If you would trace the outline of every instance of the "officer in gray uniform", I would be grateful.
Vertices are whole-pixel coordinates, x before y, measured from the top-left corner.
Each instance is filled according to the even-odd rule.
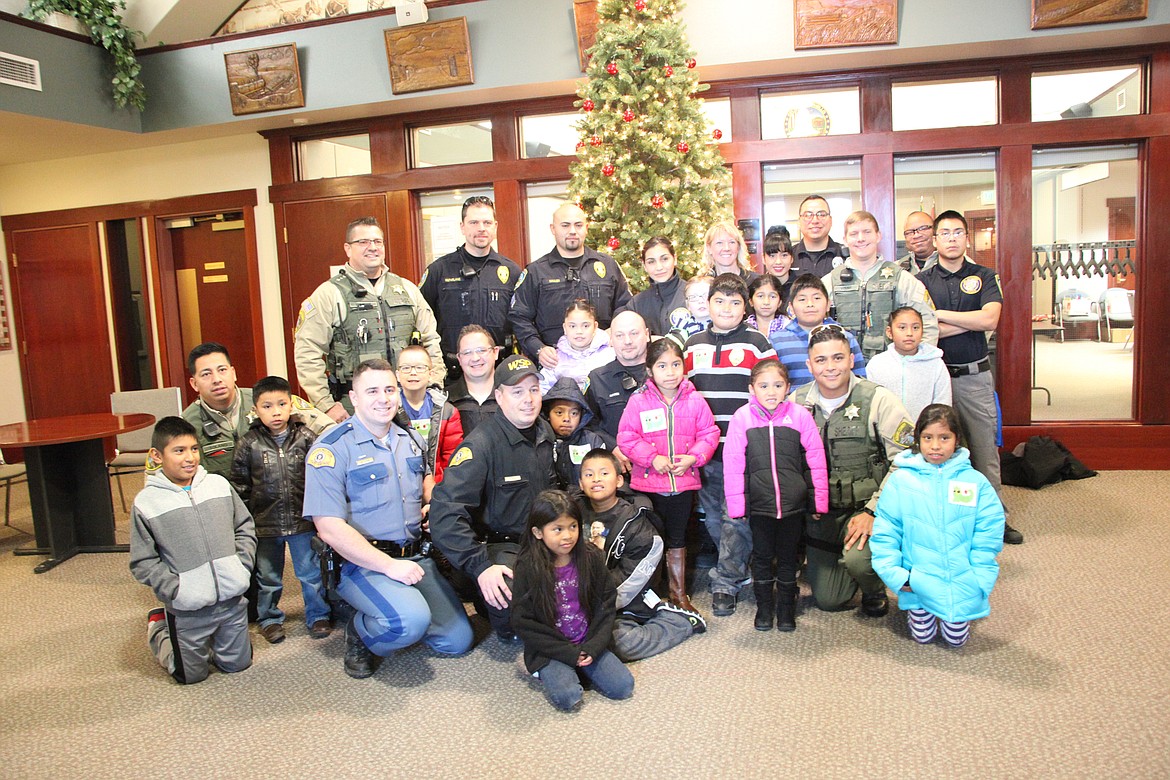
[[[494,395],[500,411],[480,423],[455,452],[433,496],[429,519],[433,540],[454,567],[475,580],[478,587],[477,607],[484,609],[500,640],[509,643],[519,641],[511,627],[511,588],[512,568],[534,498],[543,490],[555,487],[553,452],[555,436],[548,422],[540,417],[542,403],[537,366],[525,356],[512,355],[496,368]],[[482,520],[475,516],[482,510]]]
[[[343,558],[337,592],[355,611],[346,628],[345,672],[353,678],[371,677],[382,657],[422,640],[434,651],[448,655],[462,654],[471,647],[473,636],[464,608],[449,583],[439,574],[422,537],[422,505],[426,463],[425,443],[414,432],[392,423],[400,402],[395,374],[387,360],[375,359],[357,365],[349,392],[355,415],[320,437],[306,459],[304,515],[312,518],[321,539]]]
[[[810,515],[806,530],[807,578],[818,608],[829,611],[845,609],[859,588],[862,593],[862,612],[869,617],[881,617],[889,611],[885,585],[872,568],[868,541],[873,532],[874,512],[880,490],[894,457],[913,443],[914,426],[900,400],[886,388],[852,374],[853,358],[846,334],[837,324],[814,327],[809,340],[808,367],[815,380],[798,388],[790,398],[810,411],[823,435],[829,472],[830,511],[820,516]]]
[[[930,215],[920,211],[915,211],[908,215],[904,224],[903,232],[907,253],[899,262],[900,267],[916,276],[926,267],[937,261],[937,253],[934,248],[934,220]]]
[[[374,217],[365,217],[348,224],[343,248],[348,261],[337,274],[322,284],[302,303],[294,335],[294,360],[299,382],[310,403],[339,423],[351,414],[348,392],[356,366],[365,360],[380,358],[396,365],[398,351],[412,343],[420,343],[432,357],[432,384],[442,385],[445,371],[434,314],[415,285],[390,271],[385,264],[386,251],[382,230]]]

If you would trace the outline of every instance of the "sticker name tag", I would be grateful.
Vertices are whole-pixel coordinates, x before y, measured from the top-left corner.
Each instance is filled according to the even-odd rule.
[[[973,483],[963,482],[952,480],[948,486],[948,503],[962,506],[975,506],[976,502],[976,485]]]
[[[648,433],[666,430],[667,426],[665,411],[662,409],[653,409],[641,412],[640,416],[642,429],[643,433]]]
[[[569,448],[570,459],[572,464],[576,465],[580,465],[583,461],[585,457],[592,448],[591,445],[570,445]]]
[[[713,366],[714,353],[713,349],[694,350],[693,357],[693,364],[695,369],[709,369]]]

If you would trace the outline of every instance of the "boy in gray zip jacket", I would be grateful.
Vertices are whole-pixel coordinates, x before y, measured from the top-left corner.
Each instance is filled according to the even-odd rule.
[[[180,417],[164,417],[155,425],[150,456],[161,468],[147,476],[146,485],[136,498],[131,514],[130,568],[136,579],[151,588],[164,607],[151,610],[148,619],[148,642],[160,664],[180,683],[191,684],[207,678],[211,661],[223,672],[238,672],[250,667],[252,659],[245,598],[255,557],[256,539],[252,518],[226,479],[209,473],[199,465],[199,447],[194,428]]]

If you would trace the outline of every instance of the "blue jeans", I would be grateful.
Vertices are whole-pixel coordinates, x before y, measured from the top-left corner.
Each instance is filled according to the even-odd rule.
[[[727,519],[726,510],[726,498],[724,487],[723,465],[721,461],[713,460],[701,468],[702,487],[699,492],[699,504],[705,512],[704,523],[710,537],[716,548],[720,548],[720,540],[722,524]]]
[[[583,689],[578,674],[587,677],[598,692],[610,699],[627,699],[633,695],[634,679],[623,663],[611,652],[603,651],[588,667],[571,667],[557,660],[552,660],[538,672],[539,678],[543,684],[545,696],[553,706],[562,711],[569,711],[579,704],[583,696]]]
[[[449,583],[443,578],[431,558],[414,559],[425,571],[424,577],[415,585],[406,585],[377,572],[359,567],[349,561],[343,565],[338,590],[339,595],[357,611],[354,620],[359,637],[370,651],[381,657],[424,640],[431,649],[446,655],[459,655],[470,649],[473,639],[472,630],[463,606]]]
[[[753,545],[752,529],[747,519],[731,519],[724,516],[718,544],[719,552],[717,565],[711,576],[710,589],[712,593],[737,594],[742,587],[741,583],[748,578],[748,567]]]
[[[286,543],[295,573],[300,583],[305,609],[306,626],[312,626],[316,621],[329,619],[330,609],[323,596],[319,559],[318,554],[311,549],[312,531],[289,536],[258,538],[256,558],[257,602],[258,623],[263,627],[271,624],[284,622],[285,614],[278,606],[282,593],[285,556],[284,547]]]

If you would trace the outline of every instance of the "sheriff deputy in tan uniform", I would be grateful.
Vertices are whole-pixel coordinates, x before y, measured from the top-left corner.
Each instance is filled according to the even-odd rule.
[[[343,248],[348,261],[337,274],[322,284],[302,303],[295,332],[294,359],[299,382],[310,403],[339,423],[353,413],[348,396],[354,369],[365,360],[381,358],[396,366],[398,352],[412,343],[421,344],[432,357],[432,384],[442,384],[445,372],[434,314],[416,286],[386,268],[384,234],[375,217],[363,217],[348,224]]]

